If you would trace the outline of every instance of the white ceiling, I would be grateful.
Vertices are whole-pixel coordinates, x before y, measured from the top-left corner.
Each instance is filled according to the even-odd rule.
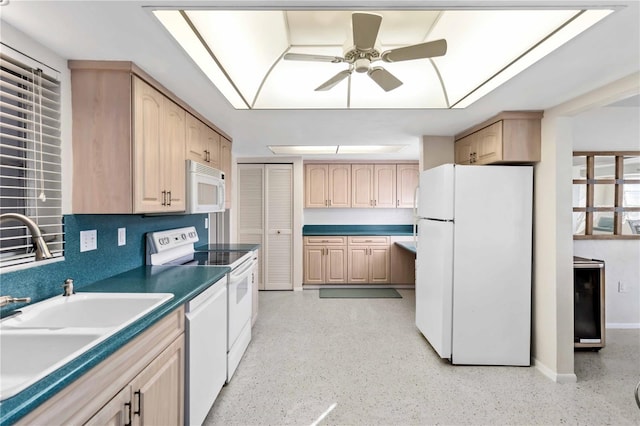
[[[28,1],[10,0],[8,5],[0,6],[0,18],[65,59],[131,60],[234,138],[234,156],[241,157],[272,156],[266,145],[307,144],[311,145],[408,144],[412,146],[396,154],[383,156],[388,159],[417,158],[419,141],[422,135],[453,135],[503,110],[544,110],[640,70],[640,2],[633,0],[493,1],[339,1],[300,0],[294,1],[179,1]],[[205,7],[262,9],[267,8],[292,9],[391,9],[486,7],[510,8],[599,6],[626,5],[535,64],[466,109],[384,110],[234,110],[151,13],[151,6]]]

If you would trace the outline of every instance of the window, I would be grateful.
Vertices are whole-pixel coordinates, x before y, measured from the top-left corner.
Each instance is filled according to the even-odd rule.
[[[32,219],[40,229],[45,241],[54,257],[62,256],[64,243],[61,205],[60,86],[58,72],[2,44],[3,51],[0,55],[0,213],[19,213]],[[0,222],[0,267],[33,262],[35,255],[30,233],[25,225],[14,220]]]
[[[598,239],[621,238],[633,239],[640,238],[640,152],[636,151],[628,152],[573,152],[573,227],[574,239]]]

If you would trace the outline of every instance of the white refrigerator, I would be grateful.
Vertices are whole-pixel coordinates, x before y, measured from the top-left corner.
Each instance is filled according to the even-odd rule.
[[[454,364],[530,366],[532,239],[532,203],[533,171],[531,166],[473,166],[446,164],[420,173],[417,213],[416,300],[416,325],[440,357],[448,359]]]

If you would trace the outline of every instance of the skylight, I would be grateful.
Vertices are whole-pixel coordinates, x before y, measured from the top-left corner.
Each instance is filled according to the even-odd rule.
[[[154,14],[235,109],[329,109],[464,108],[477,100],[611,13],[610,9],[457,10],[367,11],[291,10],[155,10]],[[427,43],[434,46],[437,40],[446,40],[446,52],[430,53],[408,59],[393,53],[404,47]]]

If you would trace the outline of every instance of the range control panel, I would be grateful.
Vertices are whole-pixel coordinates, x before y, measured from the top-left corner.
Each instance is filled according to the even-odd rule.
[[[195,227],[186,227],[169,230],[149,233],[147,235],[148,252],[153,253],[158,253],[186,245],[193,244],[199,241],[198,235]]]

